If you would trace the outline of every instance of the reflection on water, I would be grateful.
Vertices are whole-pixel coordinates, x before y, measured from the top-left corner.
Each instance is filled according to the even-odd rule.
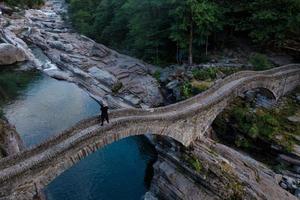
[[[140,200],[146,191],[149,184],[148,170],[156,157],[155,151],[145,138],[140,136],[128,138],[112,144],[94,153],[54,180],[45,190],[49,200],[121,200]],[[58,81],[35,72],[24,80],[23,76],[8,75],[15,78],[18,84],[12,84],[10,88],[17,87],[17,92],[12,101],[11,98],[9,104],[4,105],[4,112],[10,123],[15,125],[22,138],[27,146],[31,146],[37,144],[55,134],[70,127],[80,120],[97,115],[99,111],[99,105],[82,90],[75,85],[70,83]],[[11,79],[5,76],[6,80]],[[1,76],[0,78],[0,87],[1,85]],[[8,87],[3,87],[9,90]]]
[[[52,135],[70,127],[80,120],[96,115],[99,111],[99,105],[82,90],[73,84],[56,80],[41,74],[42,77],[31,84],[18,99],[14,101],[4,109],[5,115],[11,123],[15,125],[17,130],[20,134],[26,145],[29,146],[37,144]]]
[[[155,152],[152,146],[140,136],[125,139],[114,143],[102,149],[91,155],[67,171],[57,178],[49,185],[45,191],[49,200],[83,200],[87,199],[92,200],[140,200],[147,190],[147,185],[145,177],[147,167],[156,156]]]

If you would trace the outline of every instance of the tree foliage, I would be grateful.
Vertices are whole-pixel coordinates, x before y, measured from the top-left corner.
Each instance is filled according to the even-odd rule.
[[[43,5],[44,3],[44,1],[42,0],[4,0],[4,2],[11,6],[16,6],[27,7],[32,8]]]
[[[78,31],[95,39],[99,42],[103,43],[122,52],[139,57],[155,64],[162,64],[176,61],[180,63],[189,61],[192,62],[193,56],[196,61],[214,47],[216,40],[227,40],[226,35],[240,35],[247,36],[255,43],[262,45],[269,45],[280,47],[288,40],[296,38],[297,39],[300,33],[300,0],[253,0],[249,1],[245,0],[232,0],[228,1],[212,0],[97,0],[68,0],[70,4],[70,10],[71,20],[74,26]]]

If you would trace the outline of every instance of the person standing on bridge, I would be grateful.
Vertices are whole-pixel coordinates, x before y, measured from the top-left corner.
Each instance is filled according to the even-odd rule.
[[[108,105],[104,103],[105,104],[101,105],[101,126],[103,126],[105,119],[107,122],[108,123],[109,123],[108,110]]]

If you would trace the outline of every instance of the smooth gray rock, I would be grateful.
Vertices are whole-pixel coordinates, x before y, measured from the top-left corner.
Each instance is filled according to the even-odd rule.
[[[24,145],[22,140],[20,136],[17,132],[15,127],[13,125],[9,124],[7,120],[4,120],[0,119],[0,145],[3,152],[0,152],[0,159],[3,153],[7,155],[4,156],[8,156],[19,153],[20,151],[24,150]]]
[[[294,166],[293,169],[297,174],[300,174],[300,166]]]
[[[70,44],[65,44],[59,41],[50,41],[52,42],[48,42],[49,46],[56,49],[64,51],[68,51],[72,50],[72,45]]]
[[[288,189],[288,187],[287,183],[283,182],[282,182],[278,185],[282,186],[280,187],[286,190]]]
[[[34,54],[25,43],[29,43],[41,49],[48,58],[50,62],[56,65],[61,70],[71,77],[72,82],[85,88],[88,93],[103,100],[108,99],[108,104],[113,107],[139,107],[143,104],[152,107],[163,104],[163,97],[160,91],[160,86],[154,78],[150,74],[157,68],[142,61],[119,53],[100,44],[89,38],[76,33],[64,20],[59,14],[66,12],[67,8],[63,1],[48,0],[45,4],[42,9],[34,9],[24,10],[25,15],[20,16],[18,20],[12,20],[3,15],[0,21],[0,30],[6,43],[10,43],[25,50],[26,56],[30,62],[34,62],[34,67],[39,69],[44,67]],[[122,93],[117,95],[113,94],[111,90],[115,82],[119,81],[123,83]],[[47,73],[56,78],[70,80],[65,74],[48,71]],[[127,94],[132,94],[139,99],[140,104],[134,105],[138,100],[130,98],[131,103],[125,98]]]
[[[94,56],[102,58],[108,55],[109,54],[109,50],[108,52],[107,48],[100,44],[95,43],[90,53],[91,56]]]
[[[137,105],[141,103],[140,102],[141,100],[134,95],[130,94],[129,95],[125,95],[123,98],[127,101],[133,104],[133,105]]]
[[[274,63],[276,65],[284,65],[288,64],[293,63],[293,57],[289,55],[285,54],[280,54],[282,55],[278,54],[280,55],[272,54],[274,55],[269,55],[269,57],[268,57],[270,61]]]
[[[0,65],[8,65],[13,64],[17,62],[25,61],[26,59],[26,55],[24,51],[22,49],[10,44],[5,43],[1,43],[3,44],[0,44]]]
[[[294,115],[296,116],[291,116],[287,118],[290,122],[292,122],[296,123],[300,122],[300,116],[298,116]]]
[[[166,86],[167,89],[171,89],[172,90],[178,86],[179,85],[179,81],[178,80],[174,80],[174,81],[169,82]]]
[[[151,192],[147,192],[144,196],[144,200],[158,200]]]
[[[88,70],[89,74],[90,74],[95,77],[98,81],[102,82],[110,86],[111,86],[117,82],[117,81],[116,77],[107,71],[101,69],[97,67],[93,67]]]
[[[296,189],[297,187],[296,188],[296,183],[295,179],[292,178],[287,176],[285,176],[282,178],[282,182],[281,180],[280,186],[285,189],[289,189],[293,190],[291,189]],[[287,188],[284,188],[285,186],[285,184]]]
[[[300,188],[296,189],[296,190],[294,195],[298,198],[300,199]]]
[[[297,94],[296,97],[297,101],[300,102],[300,94]]]

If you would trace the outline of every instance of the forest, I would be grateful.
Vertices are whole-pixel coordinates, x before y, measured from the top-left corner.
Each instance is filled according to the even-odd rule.
[[[33,8],[43,5],[44,1],[45,0],[4,0],[4,2],[11,6],[17,6],[26,7]]]
[[[216,0],[104,0],[68,0],[69,6],[70,20],[77,31],[94,39],[98,42],[102,43],[123,53],[137,57],[154,64],[180,63],[185,62],[191,64],[194,62],[199,62],[205,59],[210,50],[215,49],[220,49],[231,42],[237,37],[242,37],[261,48],[281,49],[290,48],[290,44],[299,44],[300,26],[300,0],[232,0],[228,1]]]
[[[227,1],[221,0],[103,0],[66,0],[69,5],[69,17],[73,26],[77,31],[94,39],[98,42],[104,44],[125,54],[137,57],[154,64],[159,65],[174,63],[184,63],[202,62],[206,60],[210,50],[221,49],[229,45],[237,38],[244,38],[259,48],[267,48],[279,50],[295,50],[300,53],[300,0],[231,0]],[[19,6],[33,8],[43,4],[43,0],[5,0],[4,2],[12,6]]]

